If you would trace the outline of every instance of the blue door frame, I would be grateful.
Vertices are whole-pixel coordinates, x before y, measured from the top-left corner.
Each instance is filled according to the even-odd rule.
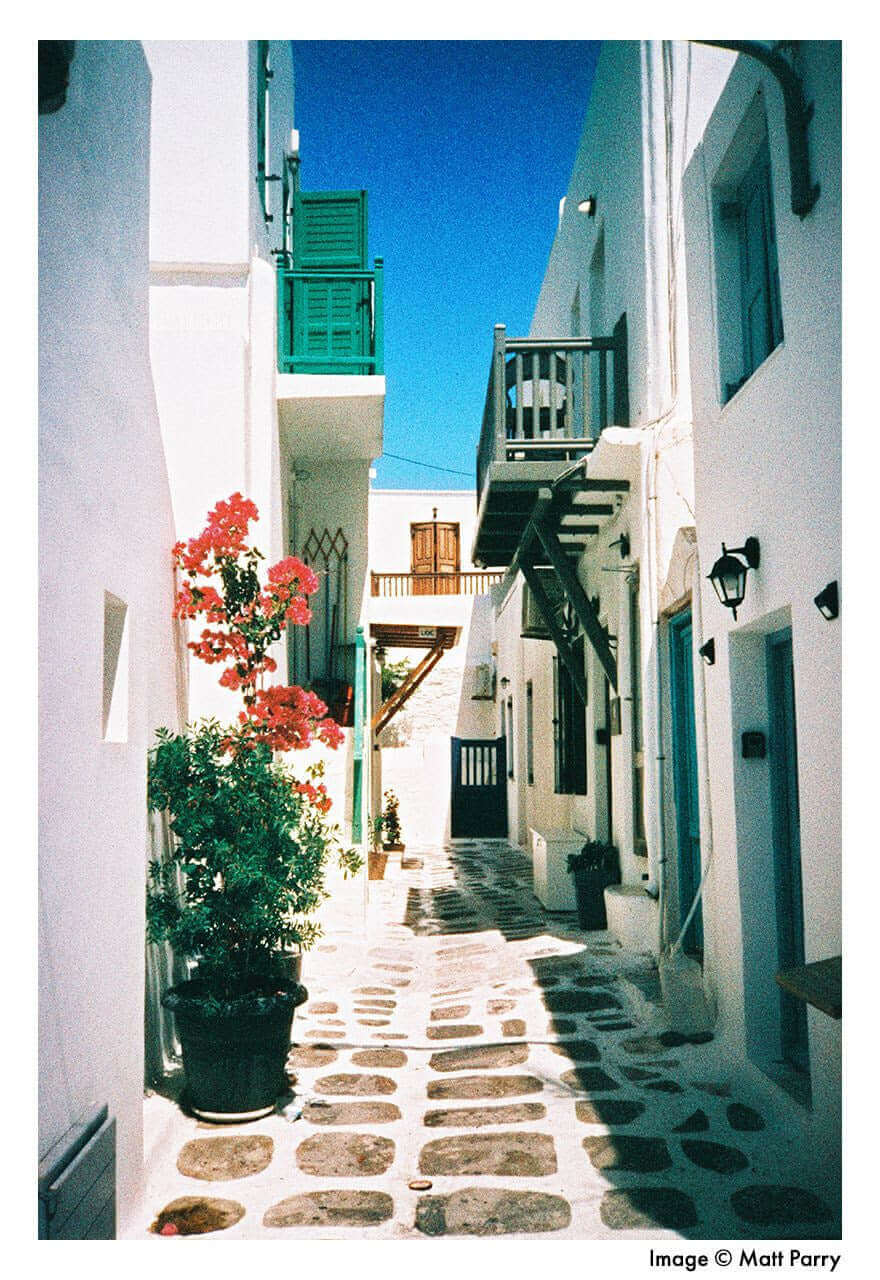
[[[669,632],[672,718],[673,777],[678,843],[678,878],[680,919],[682,923],[690,908],[701,879],[701,859],[693,678],[692,620],[689,608],[669,619]],[[703,950],[702,904],[696,910],[684,938],[683,947],[686,953],[701,955]]]
[[[792,640],[790,627],[767,636],[767,662],[771,796],[778,969],[805,964],[804,926],[800,843],[797,751]],[[783,1060],[800,1072],[809,1072],[808,1035],[806,1005],[784,991],[780,991],[780,1047]]]

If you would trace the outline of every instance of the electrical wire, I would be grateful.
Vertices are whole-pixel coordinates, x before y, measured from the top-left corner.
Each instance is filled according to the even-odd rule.
[[[468,472],[425,463],[418,460],[395,454],[384,450],[380,458],[390,458],[408,463],[425,468],[431,469],[472,478],[472,472]]]

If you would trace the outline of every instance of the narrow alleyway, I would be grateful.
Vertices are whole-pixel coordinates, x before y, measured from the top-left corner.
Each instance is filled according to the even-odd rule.
[[[833,1210],[797,1172],[797,1154],[750,1098],[739,1093],[712,1040],[695,1044],[665,1029],[654,970],[645,957],[626,956],[609,934],[578,932],[573,915],[548,917],[531,893],[531,869],[524,856],[501,841],[471,842],[449,849],[409,850],[384,881],[371,883],[367,931],[353,886],[327,904],[324,942],[306,957],[307,1004],[296,1012],[289,1063],[294,1092],[282,1111],[250,1126],[214,1126],[187,1117],[166,1097],[147,1098],[147,1193],[138,1234],[198,1226],[229,1238],[312,1237],[426,1238],[444,1235],[552,1234],[577,1238],[834,1238],[840,1231]]]

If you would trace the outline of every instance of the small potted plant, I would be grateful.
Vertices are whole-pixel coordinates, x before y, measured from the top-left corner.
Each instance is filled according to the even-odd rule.
[[[384,792],[385,806],[382,815],[382,848],[387,852],[403,853],[406,849],[402,841],[399,814],[399,801],[394,791],[390,789]]]
[[[150,864],[147,900],[148,937],[165,942],[196,966],[191,978],[165,992],[162,1003],[173,1012],[182,1048],[188,1100],[195,1113],[210,1120],[241,1121],[269,1113],[285,1087],[284,1070],[295,1008],[308,997],[293,973],[296,951],[311,944],[321,932],[311,915],[325,896],[324,873],[334,851],[347,874],[361,863],[355,850],[343,850],[326,816],[330,806],[318,763],[309,767],[301,781],[275,755],[319,740],[334,748],[343,736],[315,694],[295,686],[263,686],[263,676],[276,667],[267,650],[288,624],[309,621],[306,598],[318,585],[314,573],[293,556],[268,569],[268,585],[262,586],[256,569],[262,555],[243,541],[257,509],[237,493],[212,511],[202,536],[174,547],[175,564],[188,575],[176,598],[175,616],[196,619],[201,613],[208,625],[188,647],[205,662],[227,663],[219,683],[242,694],[244,707],[232,727],[207,719],[176,735],[161,729],[147,769],[149,807],[168,812],[175,843],[170,859]]]
[[[388,859],[388,854],[382,849],[383,815],[379,814],[369,818],[368,827],[370,838],[370,848],[368,852],[368,880],[383,880]]]
[[[619,883],[620,877],[618,850],[612,845],[596,840],[588,840],[580,851],[568,856],[568,872],[574,876],[579,924],[583,930],[603,930],[608,927],[604,900],[604,889],[611,884]]]

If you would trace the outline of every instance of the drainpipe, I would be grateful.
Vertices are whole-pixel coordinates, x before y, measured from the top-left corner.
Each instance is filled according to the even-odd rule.
[[[735,52],[755,59],[768,69],[778,82],[783,95],[789,158],[792,212],[802,219],[812,210],[820,194],[820,186],[811,182],[807,129],[813,114],[813,103],[806,104],[800,77],[781,54],[758,41],[694,41],[694,42]]]
[[[665,944],[666,890],[665,772],[662,682],[662,665],[660,645],[659,590],[659,560],[656,481],[657,463],[655,434],[652,430],[649,445],[650,450],[645,470],[647,521],[645,551],[648,567],[649,604],[652,621],[655,674],[656,746],[654,756],[654,787],[657,809],[655,828],[657,838],[653,877],[646,887],[646,892],[658,899],[659,927],[659,942],[661,954]]]

